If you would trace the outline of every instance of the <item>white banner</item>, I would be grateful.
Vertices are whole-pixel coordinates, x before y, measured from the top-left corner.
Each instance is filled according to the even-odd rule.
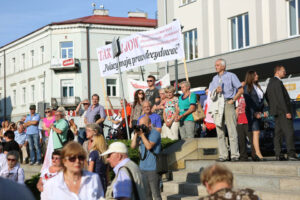
[[[128,92],[129,97],[128,101],[131,102],[135,101],[134,100],[134,94],[136,90],[141,89],[145,91],[148,87],[147,82],[143,81],[137,81],[133,79],[128,79]],[[166,86],[170,86],[170,79],[169,74],[167,74],[161,79],[156,81],[155,85],[157,89],[168,87]]]
[[[101,76],[108,76],[113,74],[118,73],[118,67],[120,66],[122,71],[130,70],[136,67],[154,63],[163,62],[176,59],[182,59],[184,56],[184,51],[181,31],[181,27],[179,21],[175,21],[167,25],[150,31],[138,33],[132,35],[127,37],[120,40],[121,54],[119,57],[119,63],[117,63],[117,59],[113,57],[112,48],[111,44],[101,47],[97,49],[97,53]]]

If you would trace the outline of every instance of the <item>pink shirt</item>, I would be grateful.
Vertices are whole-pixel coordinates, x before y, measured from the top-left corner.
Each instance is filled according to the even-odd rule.
[[[48,120],[46,116],[43,120],[43,121],[47,129],[48,128],[49,128],[51,123],[54,123],[55,119],[54,115],[52,118],[53,119]],[[45,136],[48,137],[49,135],[48,131],[45,131]]]

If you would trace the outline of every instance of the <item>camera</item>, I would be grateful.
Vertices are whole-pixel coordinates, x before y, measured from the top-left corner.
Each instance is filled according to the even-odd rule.
[[[137,125],[133,126],[133,129],[136,131],[140,131],[141,129],[143,133],[148,133],[149,130],[147,126],[143,124],[141,125]]]

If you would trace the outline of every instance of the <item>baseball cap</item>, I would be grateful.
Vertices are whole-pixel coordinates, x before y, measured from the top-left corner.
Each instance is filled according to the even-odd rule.
[[[36,110],[36,105],[30,105],[29,109],[32,110]]]
[[[102,154],[100,155],[102,156],[107,155],[113,153],[126,153],[127,155],[128,151],[127,148],[125,144],[121,142],[115,142],[111,144],[110,143],[108,150],[106,151]]]

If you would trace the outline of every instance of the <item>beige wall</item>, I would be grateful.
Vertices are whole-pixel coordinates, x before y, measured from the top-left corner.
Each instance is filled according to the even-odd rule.
[[[197,28],[198,38],[198,46],[199,58],[204,58],[221,54],[226,53],[231,51],[230,44],[230,18],[247,12],[249,16],[249,21],[250,47],[268,43],[284,39],[289,38],[288,29],[288,25],[287,0],[196,0],[196,1],[186,5],[180,5],[180,0],[173,1],[173,4],[166,0],[168,3],[168,18],[174,18],[178,19],[184,27],[183,32],[196,28]],[[165,15],[164,0],[157,0],[158,10],[158,23],[160,27],[165,24]]]

